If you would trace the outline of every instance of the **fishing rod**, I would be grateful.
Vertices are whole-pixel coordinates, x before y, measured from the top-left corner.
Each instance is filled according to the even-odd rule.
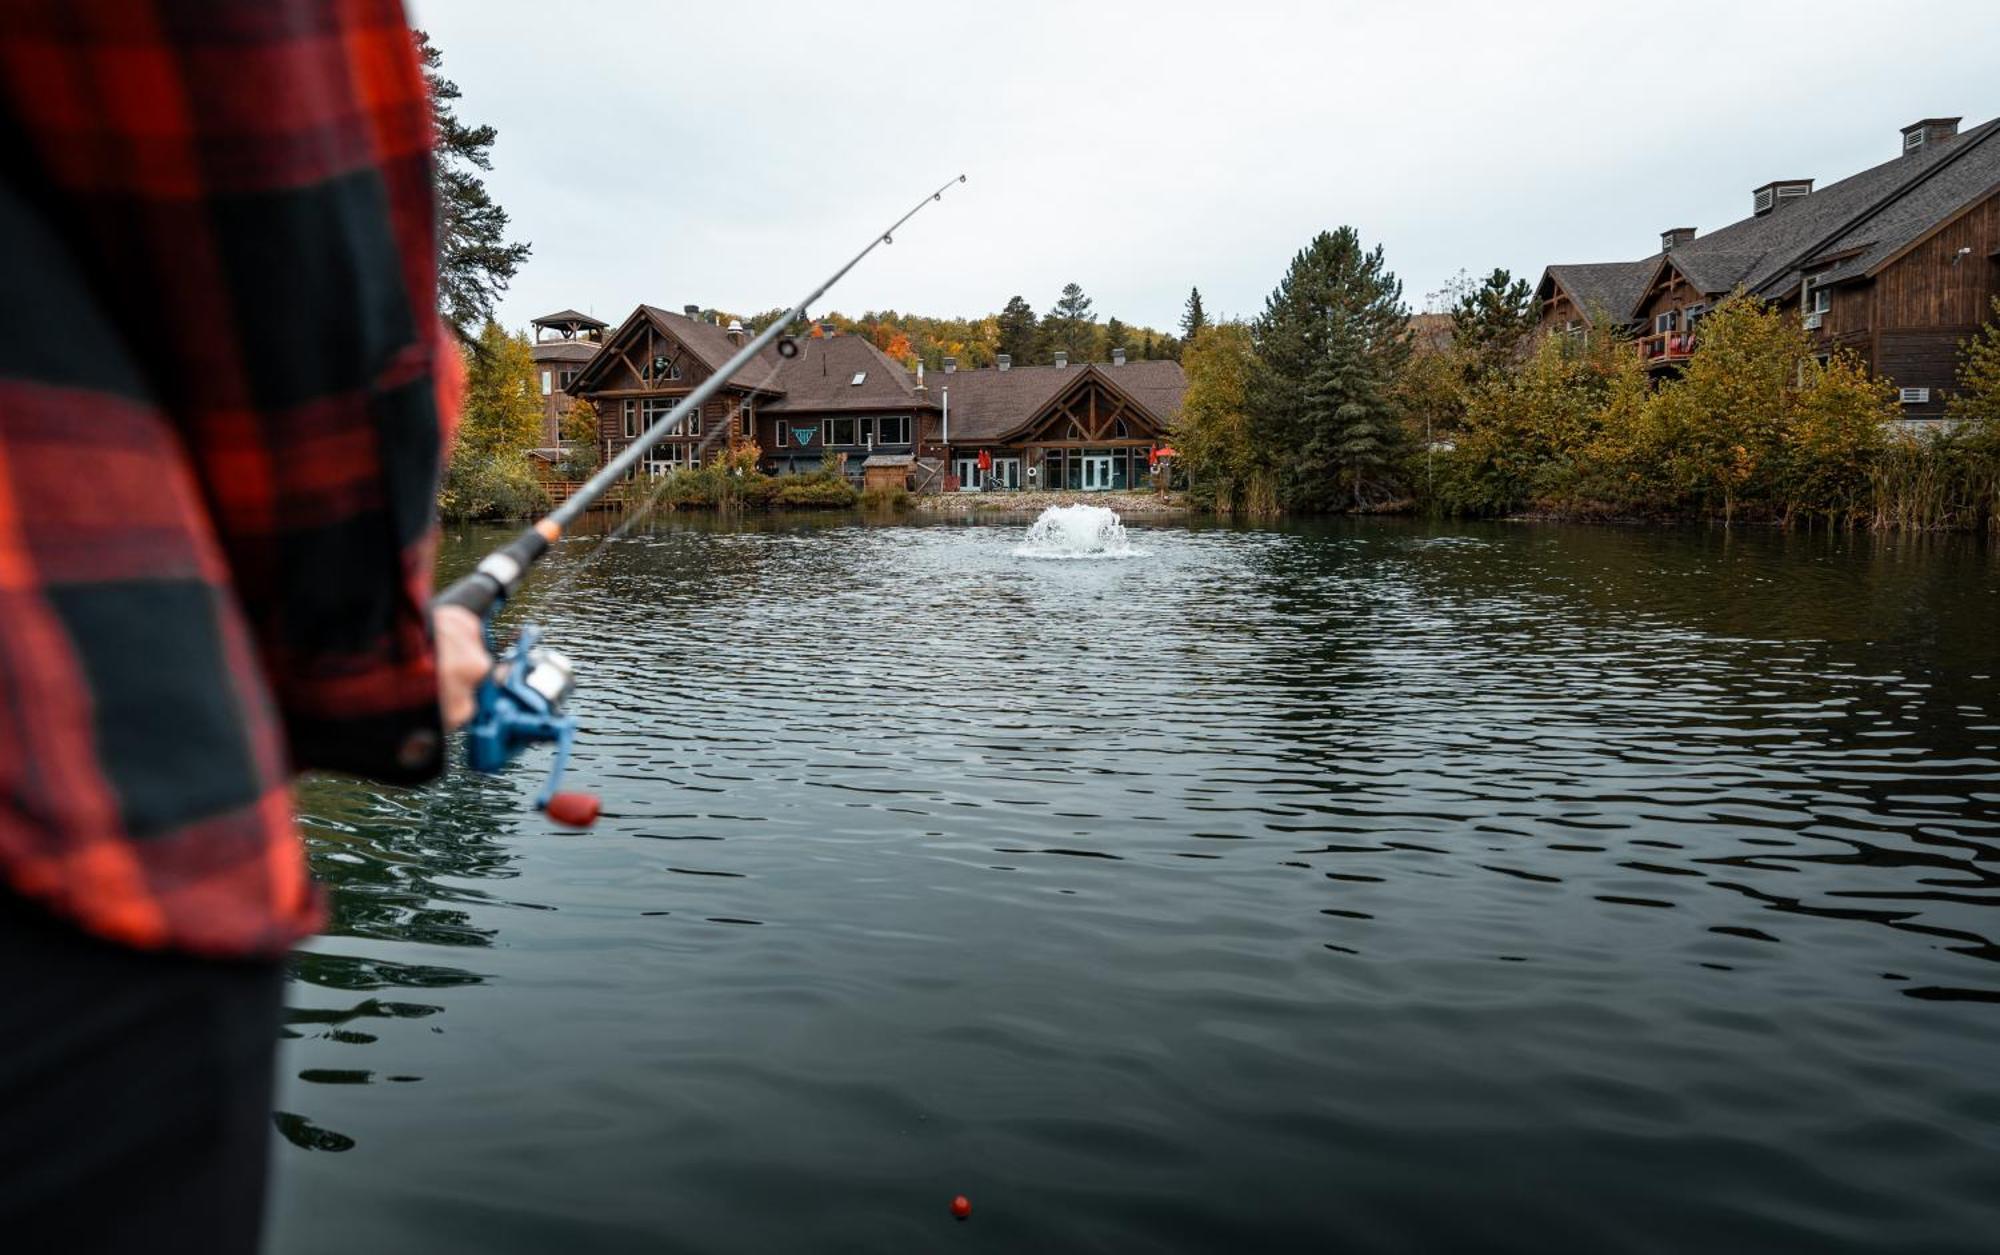
[[[934,191],[873,238],[863,249],[750,341],[550,513],[483,558],[476,568],[435,597],[433,606],[459,606],[481,617],[489,652],[494,652],[493,621],[530,569],[577,518],[636,465],[658,442],[679,430],[686,419],[775,341],[780,357],[797,358],[802,346],[786,329],[806,317],[808,309],[880,245],[893,243],[894,232],[966,176],[962,174]],[[556,746],[552,769],[533,805],[561,824],[585,828],[599,816],[599,801],[594,795],[558,791],[577,729],[565,705],[575,689],[575,669],[566,656],[544,645],[540,626],[528,623],[479,686],[466,740],[468,765],[475,771],[496,774],[531,744],[549,740]]]

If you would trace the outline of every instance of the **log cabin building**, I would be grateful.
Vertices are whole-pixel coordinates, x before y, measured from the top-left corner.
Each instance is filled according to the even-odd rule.
[[[598,351],[607,324],[589,315],[567,309],[532,320],[531,356],[543,409],[543,451],[556,452],[561,444],[560,423],[570,404],[570,391],[576,377]]]
[[[1186,387],[1178,362],[1128,360],[1120,348],[1110,363],[1070,365],[1060,353],[1056,365],[1014,367],[1004,354],[996,367],[962,371],[948,357],[943,372],[915,375],[861,336],[839,334],[827,325],[816,328],[793,359],[767,350],[733,377],[690,423],[655,447],[645,466],[651,475],[700,466],[733,445],[755,442],[762,470],[775,474],[815,472],[834,456],[856,483],[884,486],[895,480],[919,491],[1064,487],[1092,492],[1144,486],[1151,450],[1164,444]],[[736,353],[749,334],[739,323],[719,326],[690,305],[679,314],[643,304],[605,339],[569,385],[569,394],[588,399],[598,409],[601,456],[614,456]]]
[[[1666,373],[1677,369],[1692,353],[1700,321],[1715,305],[1739,290],[1764,301],[1796,307],[1824,350],[1848,349],[1898,385],[1907,419],[1940,418],[1955,378],[1960,346],[1990,315],[1992,300],[2000,294],[2000,118],[1963,131],[1958,118],[1926,118],[1901,129],[1893,159],[1821,188],[1810,178],[1775,179],[1753,189],[1752,215],[1704,236],[1690,226],[1663,230],[1657,251],[1642,260],[1546,267],[1538,288],[1541,330],[1576,332],[1597,321],[1631,332],[1651,371]]]

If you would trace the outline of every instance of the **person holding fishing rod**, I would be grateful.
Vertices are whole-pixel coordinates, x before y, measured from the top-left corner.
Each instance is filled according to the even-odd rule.
[[[535,804],[557,823],[589,824],[596,800],[555,791],[575,728],[565,710],[572,668],[527,624],[497,667],[486,648],[494,615],[570,522],[759,353],[797,354],[784,329],[944,189],[931,193],[757,336],[556,510],[430,601],[436,478],[457,402],[458,350],[437,322],[431,119],[411,33],[398,0],[0,0],[0,270],[9,280],[0,311],[0,1247],[10,1251],[251,1252],[261,1231],[282,956],[322,918],[288,804],[291,773],[313,767],[414,784],[439,773],[444,732],[465,723],[468,766],[497,772],[529,744],[555,742],[554,767]]]
[[[292,773],[317,767],[410,784],[437,774],[445,730],[467,719],[490,665],[476,614],[429,606],[436,478],[456,401],[458,350],[438,331],[429,107],[407,20],[396,0],[103,3],[96,0],[6,0],[0,14],[0,485],[0,1248],[12,1252],[253,1252],[261,1229],[283,955],[322,920],[288,798]]]

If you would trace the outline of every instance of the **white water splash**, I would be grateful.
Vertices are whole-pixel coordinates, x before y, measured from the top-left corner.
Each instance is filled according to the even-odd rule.
[[[1109,508],[1091,505],[1077,504],[1048,507],[1029,529],[1024,543],[1012,552],[1019,557],[1046,559],[1082,559],[1127,558],[1143,556],[1145,551],[1133,548],[1119,515]]]

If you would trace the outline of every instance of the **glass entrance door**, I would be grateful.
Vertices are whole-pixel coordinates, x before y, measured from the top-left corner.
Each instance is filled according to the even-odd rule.
[[[954,459],[954,475],[958,482],[960,491],[979,491],[982,478],[976,457],[961,457]]]
[[[1098,491],[1107,490],[1113,487],[1112,464],[1113,460],[1109,455],[1084,455],[1081,460],[1083,465],[1083,489],[1087,491]]]
[[[1009,490],[1018,490],[1021,486],[1021,462],[1019,458],[994,458],[992,473],[995,488]]]

